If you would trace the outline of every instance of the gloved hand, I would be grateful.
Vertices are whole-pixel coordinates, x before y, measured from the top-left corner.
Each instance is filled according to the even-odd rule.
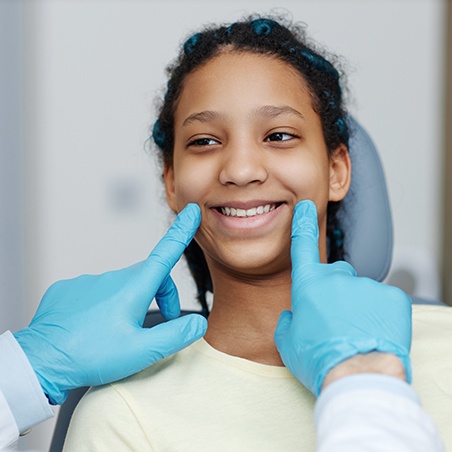
[[[78,387],[99,385],[118,380],[138,372],[156,361],[176,352],[202,337],[206,330],[206,321],[201,315],[191,315],[178,318],[180,311],[177,289],[169,274],[196,232],[201,219],[200,208],[195,204],[189,204],[180,214],[146,260],[126,268],[99,275],[84,275],[74,279],[56,282],[47,290],[29,327],[15,333],[15,337],[26,354],[46,395],[52,404],[63,404],[70,390]],[[148,308],[154,296],[165,318],[172,320],[149,329],[141,328]]]
[[[356,355],[376,351],[393,354],[400,358],[405,368],[407,381],[411,382],[411,374],[409,354],[411,342],[411,299],[400,289],[379,283],[368,278],[358,277],[352,266],[342,260],[331,264],[321,264],[319,259],[317,214],[315,205],[310,201],[302,201],[296,205],[292,226],[292,243],[291,247],[292,271],[292,311],[285,311],[281,314],[275,333],[275,342],[285,366],[312,392],[318,397],[325,377],[330,370],[343,361]]]

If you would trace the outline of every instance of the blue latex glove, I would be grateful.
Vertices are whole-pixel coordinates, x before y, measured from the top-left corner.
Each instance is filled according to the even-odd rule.
[[[341,362],[360,353],[364,354],[373,351],[393,354],[399,357],[404,365],[408,382],[412,381],[409,354],[411,342],[411,299],[400,289],[379,283],[368,278],[358,277],[352,266],[342,260],[331,264],[321,264],[319,259],[317,214],[315,205],[310,201],[302,201],[296,205],[292,226],[292,243],[291,247],[292,271],[292,311],[285,311],[281,314],[275,333],[275,342],[285,366],[312,392],[318,397],[325,377],[330,370]]]
[[[178,318],[180,311],[178,293],[169,273],[193,237],[199,225],[201,216],[199,206],[190,203],[180,214],[146,260],[124,269],[99,275],[84,275],[74,279],[57,282],[47,290],[29,327],[15,333],[15,337],[27,355],[43,389],[52,404],[60,404],[64,402],[70,390],[78,387],[99,385],[124,378],[141,370],[155,362],[182,349],[203,336],[206,330],[206,321],[201,315],[191,315]],[[165,318],[172,320],[149,329],[141,328],[148,308],[154,296]]]

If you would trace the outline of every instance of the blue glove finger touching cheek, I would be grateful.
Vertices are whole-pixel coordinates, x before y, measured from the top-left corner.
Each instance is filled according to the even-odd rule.
[[[36,314],[29,327],[17,332],[15,336],[28,358],[44,391],[52,404],[62,404],[71,389],[108,383],[128,376],[143,369],[156,361],[184,348],[203,336],[206,331],[206,320],[200,316],[194,315],[176,319],[154,328],[146,329],[141,328],[150,303],[156,297],[165,317],[170,319],[179,316],[179,302],[176,288],[169,274],[171,270],[196,232],[201,218],[199,207],[191,203],[182,211],[173,225],[145,261],[123,269],[98,275],[84,275],[80,277],[55,283],[44,295]]]
[[[316,206],[312,201],[308,200],[298,202],[295,208],[292,224],[292,236],[291,256],[293,266],[297,268],[301,265],[315,263],[319,263],[320,259],[318,246],[319,234]]]
[[[275,332],[275,342],[284,363],[301,382],[317,396],[320,392],[323,382],[328,371],[341,362],[360,353],[375,351],[394,354],[399,357],[404,365],[408,382],[411,377],[409,354],[411,339],[411,302],[408,296],[399,290],[366,278],[357,277],[352,266],[344,262],[325,264],[319,263],[318,244],[318,229],[315,205],[309,201],[303,201],[296,206],[293,222],[291,254],[292,260],[292,312],[283,312]]]
[[[162,239],[157,244],[145,262],[145,267],[151,266],[155,282],[161,282],[178,261],[186,248],[193,238],[199,226],[201,219],[200,207],[192,203],[186,206],[179,214],[173,224]],[[156,291],[157,287],[152,289]]]

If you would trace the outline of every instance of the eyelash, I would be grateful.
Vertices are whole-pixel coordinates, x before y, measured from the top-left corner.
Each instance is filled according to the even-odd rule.
[[[290,141],[294,139],[300,138],[300,136],[291,133],[283,132],[274,132],[265,137],[264,142],[285,142]],[[204,147],[221,144],[218,140],[212,138],[206,137],[197,138],[187,143],[187,148],[192,146],[199,147]],[[270,139],[278,137],[281,138],[284,136],[289,138],[283,139]]]
[[[273,132],[266,137],[264,141],[268,142],[273,141],[278,141],[282,142],[289,141],[293,139],[300,138],[299,136],[291,133],[283,132]],[[273,140],[269,139],[272,137],[274,138],[277,136],[286,136],[290,138],[286,139],[277,139]]]
[[[218,144],[219,144],[218,140],[216,140],[212,138],[205,137],[203,138],[198,138],[191,141],[187,143],[187,147],[194,146],[200,146],[200,147],[212,145],[212,143],[207,143],[210,142],[214,142],[213,145]]]

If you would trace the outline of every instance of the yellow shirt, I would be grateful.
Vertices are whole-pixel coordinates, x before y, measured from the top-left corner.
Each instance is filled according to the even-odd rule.
[[[202,339],[186,349],[157,363],[140,373],[120,382],[90,390],[77,407],[72,419],[65,445],[65,451],[198,451],[314,451],[316,445],[313,418],[314,396],[299,383],[286,368],[264,365],[224,354],[212,348]],[[446,450],[452,449],[452,308],[432,306],[413,306],[413,339],[412,350],[413,384],[426,410],[433,418],[446,445]]]
[[[413,388],[417,391],[425,411],[432,417],[445,444],[447,451],[452,451],[452,307],[420,305],[413,305],[413,336],[411,352],[411,358],[413,374]]]

